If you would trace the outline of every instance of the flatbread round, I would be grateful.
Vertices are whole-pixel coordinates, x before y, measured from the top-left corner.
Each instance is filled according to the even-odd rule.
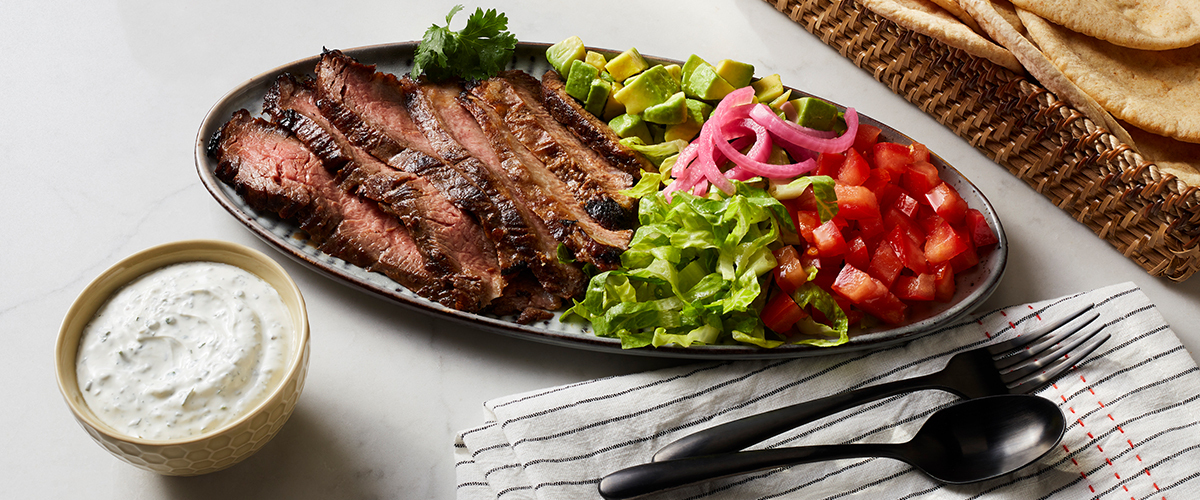
[[[1023,72],[1021,64],[1008,50],[988,40],[961,22],[951,14],[934,3],[924,0],[862,0],[862,4],[869,9],[902,27],[924,34],[977,57],[981,57],[1000,65],[1018,72]]]
[[[1016,6],[1073,31],[1123,47],[1147,50],[1168,50],[1200,44],[1200,0],[1012,0]]]
[[[1200,144],[1184,142],[1143,131],[1131,126],[1127,129],[1137,143],[1136,149],[1146,160],[1155,163],[1162,174],[1171,174],[1189,186],[1200,186]]]
[[[1021,62],[1025,69],[1047,89],[1079,111],[1083,113],[1096,124],[1103,127],[1120,141],[1133,146],[1133,140],[1120,124],[1102,107],[1091,97],[1069,79],[1029,40],[1000,15],[989,0],[960,0],[964,7],[989,35],[1003,45]]]
[[[1063,74],[1115,116],[1149,132],[1188,142],[1200,143],[1200,46],[1164,51],[1147,51],[1122,47],[1073,32],[1048,22],[1029,12],[1017,9],[1030,37]]]
[[[982,33],[982,30],[970,15],[958,4],[957,0],[930,0],[935,4],[942,8],[977,33]]]

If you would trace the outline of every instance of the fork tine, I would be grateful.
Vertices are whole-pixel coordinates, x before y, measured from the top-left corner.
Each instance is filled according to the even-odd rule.
[[[1008,385],[1010,393],[1028,394],[1044,386],[1048,383],[1056,379],[1080,360],[1084,359],[1101,345],[1111,338],[1111,334],[1106,333],[1081,348],[1078,354],[1069,358],[1063,358],[1048,366],[1043,372],[1034,374]]]
[[[1059,346],[1052,351],[1034,360],[1006,372],[1001,373],[1001,380],[1007,384],[1021,379],[1031,374],[1045,371],[1045,367],[1058,360],[1066,355],[1095,336],[1106,326],[1098,323],[1088,331],[1077,335],[1068,343]]]
[[[1057,321],[1041,324],[1038,328],[1007,341],[994,344],[988,347],[988,352],[995,357],[1001,357],[1012,353],[1023,347],[1056,330],[1060,327],[1078,317],[1094,307],[1094,303],[1086,303]]]
[[[1053,347],[1090,324],[1099,317],[1099,313],[1095,311],[1078,315],[1065,324],[1058,322],[1059,326],[1053,333],[1022,349],[1008,356],[996,359],[994,364],[997,369],[1003,370],[1016,365],[1028,359],[1037,357],[1047,350]]]

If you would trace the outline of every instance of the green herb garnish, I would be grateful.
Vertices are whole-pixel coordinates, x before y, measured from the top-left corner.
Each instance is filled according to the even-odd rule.
[[[502,70],[511,58],[517,42],[516,37],[507,31],[507,17],[493,9],[485,11],[480,7],[469,17],[464,28],[456,32],[450,29],[450,22],[455,14],[464,7],[457,4],[446,17],[446,26],[433,25],[425,33],[416,51],[412,73],[414,77],[424,74],[431,80],[438,81],[456,76],[466,79],[480,80],[490,78]]]

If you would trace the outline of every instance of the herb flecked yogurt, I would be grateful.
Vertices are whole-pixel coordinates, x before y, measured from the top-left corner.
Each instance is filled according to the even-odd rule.
[[[82,333],[76,364],[77,379],[87,405],[98,418],[121,433],[144,439],[165,440],[196,436],[232,422],[264,401],[284,378],[294,338],[287,308],[276,289],[254,274],[232,265],[210,262],[188,262],[167,266],[142,276],[121,289],[103,305]]]

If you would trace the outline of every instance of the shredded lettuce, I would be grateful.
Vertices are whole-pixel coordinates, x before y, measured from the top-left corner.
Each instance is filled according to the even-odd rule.
[[[764,190],[734,181],[736,192],[729,196],[716,192],[704,198],[677,191],[669,202],[660,194],[642,196],[639,205],[640,228],[636,231],[618,269],[597,274],[590,280],[586,295],[565,313],[564,318],[577,316],[591,322],[595,335],[619,338],[624,349],[675,344],[682,346],[745,343],[775,348],[784,342],[770,339],[758,317],[763,276],[777,265],[768,246],[778,238],[782,225],[794,230],[786,208]],[[813,298],[814,304],[825,304],[825,299]]]

